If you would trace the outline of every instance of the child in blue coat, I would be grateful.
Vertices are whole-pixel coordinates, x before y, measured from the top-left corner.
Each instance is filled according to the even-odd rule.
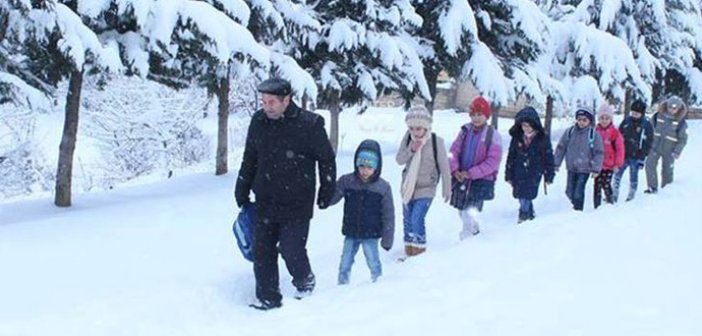
[[[519,200],[520,206],[519,210],[518,223],[534,219],[535,215],[532,200],[537,197],[540,183],[543,176],[546,185],[551,184],[554,178],[554,157],[550,138],[545,132],[540,122],[538,114],[533,107],[525,107],[515,116],[515,123],[509,131],[511,139],[506,165],[505,179],[513,187],[513,197]]]
[[[342,285],[349,283],[351,268],[358,249],[362,247],[371,275],[371,280],[376,281],[383,273],[378,251],[378,242],[388,252],[393,246],[395,218],[392,191],[389,183],[380,177],[382,166],[382,157],[379,143],[373,140],[364,140],[359,146],[354,157],[354,172],[341,176],[337,182],[335,192],[331,201],[332,205],[337,203],[343,198],[345,199],[342,232],[345,237],[344,245],[339,268],[338,283]]]

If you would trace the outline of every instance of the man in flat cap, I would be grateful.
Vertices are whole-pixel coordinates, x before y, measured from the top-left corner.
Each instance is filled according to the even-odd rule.
[[[279,287],[278,256],[280,252],[293,279],[292,283],[297,288],[296,299],[310,295],[315,285],[315,277],[311,269],[306,249],[306,245],[315,197],[315,163],[319,168],[320,186],[316,202],[321,210],[328,206],[335,189],[336,173],[335,154],[324,127],[324,119],[317,114],[301,109],[291,99],[291,86],[288,81],[278,78],[271,78],[262,82],[256,89],[263,95],[261,99],[263,108],[254,114],[249,125],[244,154],[235,189],[236,201],[239,207],[250,202],[249,195],[252,190],[256,197],[257,221],[254,233],[254,267],[257,302],[250,306],[264,311],[282,306],[282,298]]]

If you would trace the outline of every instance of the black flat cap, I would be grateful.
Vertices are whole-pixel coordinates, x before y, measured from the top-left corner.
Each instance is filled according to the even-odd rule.
[[[258,85],[257,88],[258,92],[276,95],[281,96],[285,96],[290,95],[292,91],[290,82],[286,80],[279,78],[269,78]]]

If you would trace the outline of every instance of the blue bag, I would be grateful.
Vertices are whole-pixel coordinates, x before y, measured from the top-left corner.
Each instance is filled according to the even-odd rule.
[[[253,262],[254,258],[254,230],[256,223],[256,208],[254,203],[248,203],[243,205],[239,214],[234,222],[232,229],[237,242],[237,244],[242,254],[246,260]]]

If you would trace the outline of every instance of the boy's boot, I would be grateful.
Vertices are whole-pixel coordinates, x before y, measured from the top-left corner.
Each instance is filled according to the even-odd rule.
[[[516,223],[520,224],[527,220],[527,213],[520,210],[519,209],[518,222]]]

